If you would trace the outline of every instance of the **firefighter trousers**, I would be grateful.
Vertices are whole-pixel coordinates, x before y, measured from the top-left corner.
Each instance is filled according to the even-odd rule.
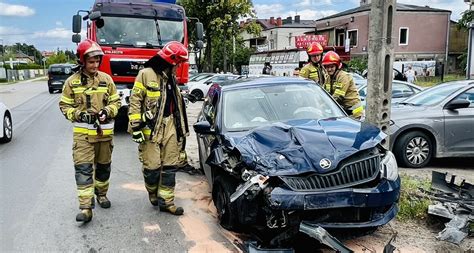
[[[186,154],[182,149],[181,142],[178,142],[174,121],[172,116],[163,119],[163,123],[160,127],[158,134],[163,137],[159,143],[147,140],[140,144],[138,148],[139,152],[139,159],[142,163],[142,171],[144,178],[145,186],[149,194],[156,194],[158,197],[159,206],[169,206],[174,205],[174,192],[176,181],[176,173],[179,167],[186,163]]]
[[[111,169],[111,159],[113,148],[113,144],[112,140],[90,143],[88,140],[87,135],[74,133],[73,146],[73,158],[75,170],[75,176],[79,201],[79,209],[94,208],[95,203],[94,194],[98,196],[104,196],[107,194]]]

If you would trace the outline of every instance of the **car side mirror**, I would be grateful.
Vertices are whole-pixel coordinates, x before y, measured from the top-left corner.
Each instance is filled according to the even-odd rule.
[[[204,84],[208,85],[212,83],[212,81],[208,81],[204,82]]]
[[[205,120],[204,121],[200,121],[194,124],[193,127],[195,132],[199,134],[209,135],[211,134],[215,134],[215,131],[213,130],[211,130],[211,126],[209,122],[210,121]]]
[[[457,99],[452,101],[445,106],[445,109],[452,110],[454,110],[462,108],[466,108],[470,106],[470,101],[463,99]]]

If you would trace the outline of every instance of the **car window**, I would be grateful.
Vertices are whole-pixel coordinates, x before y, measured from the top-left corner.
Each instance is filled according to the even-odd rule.
[[[408,85],[403,83],[395,82],[393,82],[392,85],[392,97],[408,97],[414,94],[414,92],[412,88]]]
[[[67,75],[72,73],[71,67],[52,67],[49,69],[49,73],[53,75]]]
[[[468,90],[459,95],[454,99],[458,99],[467,100],[470,102],[470,106],[468,107],[473,108],[474,106],[474,88],[472,88]]]
[[[359,90],[359,93],[360,97],[366,97],[367,93],[367,86],[365,86],[365,87]]]
[[[413,104],[418,105],[428,106],[437,104],[452,94],[457,90],[463,86],[453,83],[449,85],[445,85],[435,86],[421,92],[412,97],[411,97],[404,101],[404,102]]]
[[[192,78],[188,80],[190,81],[200,81],[202,80],[210,77],[214,75],[212,74],[199,74],[195,76]]]
[[[224,95],[223,119],[224,127],[230,131],[237,131],[241,130],[269,124],[276,122],[300,119],[320,119],[345,116],[341,110],[337,105],[319,86],[309,85],[286,84],[284,85],[279,85],[260,87],[254,87],[250,89],[233,90],[227,91]]]

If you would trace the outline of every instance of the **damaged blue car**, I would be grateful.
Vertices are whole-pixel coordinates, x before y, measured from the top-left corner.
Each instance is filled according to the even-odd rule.
[[[286,77],[272,77],[235,81],[230,84],[213,86],[204,102],[198,121],[193,125],[198,138],[200,164],[205,173],[212,191],[212,197],[217,210],[220,223],[226,229],[237,231],[247,230],[257,234],[265,241],[273,245],[280,245],[299,232],[299,226],[303,223],[322,228],[372,229],[387,223],[397,215],[400,186],[397,163],[392,153],[381,146],[386,135],[375,126],[351,119],[332,98],[319,86],[308,80]]]

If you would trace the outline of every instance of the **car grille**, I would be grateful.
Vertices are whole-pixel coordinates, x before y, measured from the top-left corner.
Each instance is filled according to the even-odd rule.
[[[295,191],[303,191],[326,190],[338,189],[361,184],[368,182],[376,178],[380,170],[380,155],[376,155],[365,159],[345,164],[340,170],[332,173],[323,175],[319,174],[305,177],[297,177],[279,176],[286,184],[290,188]]]

